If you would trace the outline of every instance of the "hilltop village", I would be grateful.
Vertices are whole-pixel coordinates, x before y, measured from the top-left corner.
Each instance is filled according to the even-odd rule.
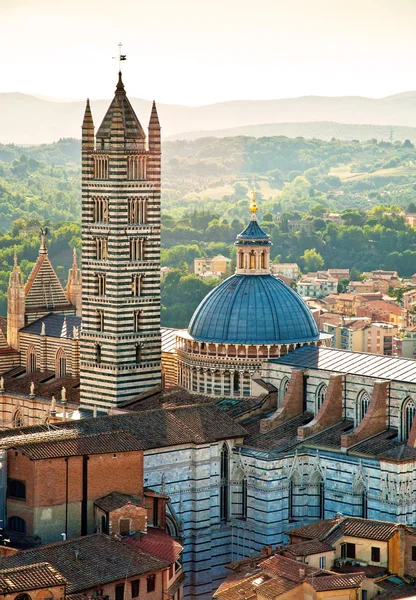
[[[341,270],[311,272],[300,278],[297,264],[271,264],[269,235],[260,226],[255,193],[247,207],[246,226],[236,237],[236,272],[216,286],[198,306],[186,330],[160,328],[160,246],[161,130],[155,102],[152,107],[147,136],[129,101],[120,72],[113,99],[97,131],[88,101],[82,125],[82,265],[75,257],[64,289],[49,256],[47,230],[41,230],[38,259],[26,282],[16,258],[9,282],[7,318],[0,318],[0,595],[9,600],[54,599],[168,600],[197,599],[244,600],[408,598],[416,593],[416,377],[413,278],[407,282],[403,309],[387,294],[401,285],[396,272],[374,271],[339,294],[338,283],[350,276]],[[218,256],[208,264],[195,264],[198,274],[227,271],[227,257]]]

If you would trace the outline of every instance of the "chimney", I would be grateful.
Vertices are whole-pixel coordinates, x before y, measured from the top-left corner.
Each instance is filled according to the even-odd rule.
[[[306,572],[305,568],[299,568],[299,575],[300,579],[304,579],[306,574]]]

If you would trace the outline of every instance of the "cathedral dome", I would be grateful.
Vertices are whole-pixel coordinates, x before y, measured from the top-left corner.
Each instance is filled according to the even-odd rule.
[[[236,344],[260,345],[283,344],[319,340],[319,331],[308,307],[296,292],[282,281],[270,274],[235,274],[227,279],[209,293],[196,309],[189,326],[189,334],[198,341]]]

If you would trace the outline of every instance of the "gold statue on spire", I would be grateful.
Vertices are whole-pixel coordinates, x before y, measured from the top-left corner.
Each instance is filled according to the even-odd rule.
[[[252,197],[250,206],[250,210],[253,216],[254,216],[258,209],[258,207],[256,201],[256,193],[254,189],[252,191]]]

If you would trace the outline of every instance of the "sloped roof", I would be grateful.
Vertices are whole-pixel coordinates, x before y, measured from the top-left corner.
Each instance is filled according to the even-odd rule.
[[[18,443],[24,444],[26,440],[35,442],[37,435],[41,439],[46,441],[50,435],[53,440],[58,431],[76,431],[78,436],[86,436],[94,434],[101,434],[117,431],[127,431],[136,439],[144,450],[154,449],[177,445],[211,443],[219,440],[243,437],[246,433],[245,429],[226,414],[213,405],[201,405],[183,406],[103,416],[92,419],[85,419],[55,423],[53,431],[47,432],[47,426],[34,426],[0,432],[0,446],[10,448]]]
[[[306,575],[314,574],[320,572],[319,569],[309,566],[294,559],[275,554],[261,563],[262,570],[278,576],[284,577],[292,581],[297,582],[302,581]]]
[[[4,557],[0,557],[0,569],[32,565],[36,562],[48,562],[68,581],[67,590],[70,593],[80,592],[97,586],[150,572],[154,572],[169,566],[167,562],[152,556],[104,534],[98,533],[67,541],[50,544]]]
[[[50,261],[47,253],[40,253],[25,286],[25,306],[27,311],[34,311],[38,309],[47,310],[52,310],[58,307],[70,306],[61,283]]]
[[[288,553],[294,556],[307,556],[315,554],[329,552],[335,549],[328,543],[324,541],[316,540],[307,540],[305,541],[289,545],[284,548],[285,553]]]
[[[0,570],[0,592],[5,594],[10,593],[25,592],[38,589],[45,587],[61,586],[67,583],[66,579],[47,562],[44,562],[35,564]]]
[[[291,529],[287,531],[287,535],[299,537],[309,540],[324,540],[330,544],[343,535],[381,541],[386,541],[391,538],[397,529],[399,524],[356,517],[343,517],[333,519],[321,520],[302,527]]]
[[[97,138],[110,138],[111,127],[113,120],[116,107],[118,108],[124,127],[124,132],[125,138],[136,139],[140,139],[144,140],[146,137],[145,133],[140,123],[130,102],[127,97],[122,79],[121,73],[119,73],[119,79],[116,88],[115,95],[99,128],[96,135]]]
[[[416,382],[416,360],[389,356],[384,356],[361,352],[354,352],[332,348],[327,348],[311,346],[303,346],[284,356],[277,359],[270,359],[273,363],[289,365],[293,367],[318,369],[355,375],[407,382],[411,383]]]
[[[67,315],[55,313],[51,313],[36,320],[22,328],[21,332],[34,334],[35,335],[40,335],[42,330],[42,325],[45,324],[45,335],[49,337],[63,338],[68,339],[73,339],[73,328],[75,327],[79,329],[81,325],[81,317],[73,315]]]
[[[321,591],[338,590],[359,588],[365,576],[364,572],[356,572],[358,573],[344,574],[333,574],[308,578],[308,583],[317,591]]]
[[[146,534],[143,535],[140,540],[132,538],[124,538],[125,543],[129,544],[140,550],[170,563],[173,563],[178,560],[183,549],[181,544],[168,535],[164,530],[149,527]]]
[[[94,501],[93,503],[106,512],[110,512],[126,506],[127,504],[131,504],[135,506],[143,506],[143,503],[139,497],[134,495],[126,494],[115,491]]]
[[[40,441],[24,444],[16,443],[15,447],[32,460],[38,460],[87,455],[139,451],[144,450],[139,441],[126,431],[115,431],[91,435],[72,437],[66,439],[47,441]]]

